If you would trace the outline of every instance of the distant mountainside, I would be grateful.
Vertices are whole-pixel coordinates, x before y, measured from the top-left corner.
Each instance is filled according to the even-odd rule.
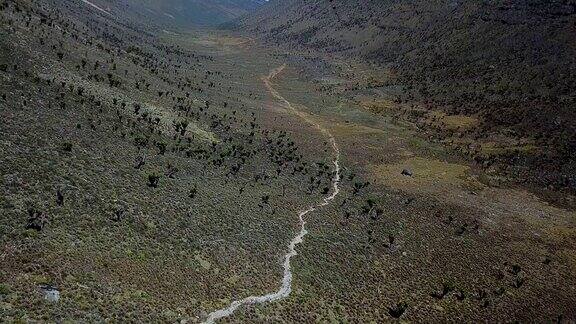
[[[124,11],[129,11],[133,14],[137,14],[143,19],[151,20],[157,23],[173,25],[181,27],[200,26],[215,26],[229,21],[247,13],[255,9],[264,3],[264,0],[160,0],[122,0],[118,1],[114,0],[90,0],[89,2],[93,3],[102,8],[117,8]]]
[[[474,138],[502,135],[532,142],[538,148],[526,156],[513,154],[516,160],[529,160],[530,169],[535,163],[546,170],[546,176],[561,184],[576,187],[574,160],[576,151],[576,48],[576,2],[571,0],[519,0],[471,1],[379,0],[352,1],[320,0],[316,1],[296,0],[276,0],[268,3],[252,14],[241,18],[236,26],[270,43],[295,49],[311,49],[369,61],[389,70],[395,78],[383,81],[382,86],[393,84],[403,86],[407,93],[397,98],[397,102],[417,102],[432,110],[440,110],[446,113],[473,116],[481,121],[475,131]]]

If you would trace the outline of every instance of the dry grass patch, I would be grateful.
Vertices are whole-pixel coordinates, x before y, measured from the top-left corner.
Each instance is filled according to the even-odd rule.
[[[442,112],[437,111],[429,112],[429,118],[432,118],[433,122],[431,123],[443,129],[452,130],[466,130],[471,129],[475,127],[479,124],[479,120],[474,117],[462,115],[448,115]]]
[[[411,157],[398,163],[372,166],[372,171],[376,180],[397,189],[413,191],[436,191],[443,188],[449,189],[454,187],[467,188],[474,187],[481,188],[484,186],[475,179],[468,175],[470,168],[464,165],[449,163],[434,159],[429,159],[421,157]],[[412,176],[408,176],[401,174],[404,169],[412,171]]]
[[[378,100],[365,100],[360,102],[361,107],[373,113],[378,114],[382,114],[389,113],[393,111],[398,108],[398,104],[395,103],[391,100],[387,100],[382,99]]]
[[[383,135],[387,133],[384,130],[372,127],[362,125],[358,124],[348,123],[337,123],[339,124],[330,125],[332,130],[335,135],[346,136],[379,135]]]

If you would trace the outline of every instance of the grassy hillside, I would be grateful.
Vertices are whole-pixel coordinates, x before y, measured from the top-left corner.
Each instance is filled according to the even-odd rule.
[[[238,22],[239,27],[273,44],[305,52],[311,50],[339,55],[368,62],[382,73],[374,73],[372,80],[349,87],[348,95],[356,96],[359,90],[370,90],[376,100],[392,100],[394,114],[424,126],[440,139],[458,144],[458,149],[486,166],[499,165],[502,171],[524,181],[528,178],[543,186],[551,185],[557,188],[576,188],[576,136],[576,23],[576,6],[573,1],[363,1],[315,1],[290,0],[272,2]],[[477,120],[473,128],[457,124],[453,127],[437,127],[438,113],[450,116],[460,116]],[[403,91],[387,96],[381,96],[398,87]],[[362,74],[355,76],[356,80],[366,78]]]
[[[264,126],[267,116],[262,116],[261,102],[265,89],[241,82],[245,77],[258,82],[260,74],[268,73],[266,65],[232,77],[235,61],[202,46],[210,42],[165,33],[149,34],[130,15],[120,16],[110,8],[110,15],[87,5],[50,0],[36,1],[0,1],[0,171],[1,177],[0,210],[0,322],[20,320],[131,321],[173,322],[182,317],[200,318],[223,304],[225,298],[241,293],[249,286],[252,292],[271,291],[282,268],[273,265],[288,243],[298,205],[317,200],[332,178],[321,153],[311,160],[300,152],[298,141],[287,134]],[[43,297],[55,288],[62,297],[56,307]],[[301,188],[313,173],[318,182]]]

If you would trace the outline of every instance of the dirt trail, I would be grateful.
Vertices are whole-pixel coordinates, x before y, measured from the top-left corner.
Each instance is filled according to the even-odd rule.
[[[271,80],[273,79],[285,69],[286,65],[283,65],[271,71],[269,75],[262,78],[265,85],[271,94],[278,100],[282,102],[287,109],[289,109],[308,123],[318,129],[328,137],[334,151],[334,173],[332,193],[320,203],[309,207],[298,214],[300,226],[300,232],[289,242],[288,251],[284,257],[283,267],[284,271],[281,287],[276,291],[265,295],[257,296],[251,296],[240,300],[234,301],[226,307],[210,313],[204,323],[213,323],[217,320],[230,316],[241,306],[265,303],[279,300],[288,297],[292,289],[292,281],[293,275],[290,262],[292,257],[297,255],[296,246],[302,242],[307,233],[305,216],[311,212],[328,205],[339,194],[340,172],[340,152],[336,142],[332,134],[326,129],[303,113],[294,108],[290,102],[280,95],[278,91],[273,87]]]

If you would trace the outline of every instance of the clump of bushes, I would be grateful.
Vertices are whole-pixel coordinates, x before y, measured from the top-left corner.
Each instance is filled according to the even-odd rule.
[[[155,173],[153,173],[148,175],[148,186],[152,188],[157,188],[159,183],[160,177],[161,176]]]
[[[48,218],[47,215],[43,212],[33,208],[28,209],[28,221],[26,227],[26,229],[32,229],[37,231],[41,231],[45,226],[48,222]]]
[[[73,147],[73,144],[69,142],[65,142],[64,144],[63,142],[62,149],[66,152],[71,152]]]
[[[393,317],[394,318],[400,318],[405,312],[408,307],[408,306],[405,302],[401,302],[389,308],[388,311],[389,315]]]

